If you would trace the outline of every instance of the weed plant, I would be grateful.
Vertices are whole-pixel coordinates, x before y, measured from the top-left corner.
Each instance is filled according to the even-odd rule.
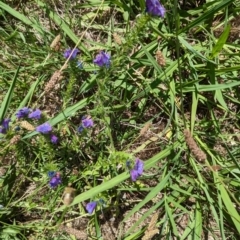
[[[140,239],[195,239],[240,239],[240,190],[239,111],[240,97],[239,92],[240,46],[239,42],[240,0],[191,1],[147,0],[119,1],[115,0],[57,1],[14,1],[0,1],[0,90],[1,94],[0,125],[0,239],[102,239],[106,240],[117,239],[135,240]]]

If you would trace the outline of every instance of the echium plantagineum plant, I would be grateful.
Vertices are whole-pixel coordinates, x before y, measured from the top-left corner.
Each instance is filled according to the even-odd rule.
[[[160,0],[146,0],[146,12],[151,15],[154,16],[162,17],[162,19],[165,15],[166,10],[165,9],[162,4],[158,1]]]
[[[86,209],[89,214],[92,214],[97,205],[97,201],[91,201],[93,202],[89,202],[86,206]]]
[[[9,124],[11,120],[12,119],[7,118],[5,119],[3,119],[1,123],[0,129],[0,133],[5,134],[6,134],[6,133],[9,128]]]
[[[131,177],[132,181],[136,181],[138,177],[140,177],[143,173],[144,168],[144,164],[143,161],[138,158],[135,160],[135,164],[134,167],[130,172]]]
[[[78,132],[80,133],[85,129],[93,127],[94,123],[91,117],[92,116],[83,116],[81,121],[82,123],[78,128]]]
[[[38,109],[34,110],[36,111],[31,112],[28,116],[28,118],[33,119],[39,120],[41,117],[42,112]]]
[[[22,118],[27,117],[30,112],[31,112],[31,108],[26,107],[22,107],[24,108],[19,109],[16,114],[16,116],[18,119]]]
[[[103,51],[101,51],[96,57],[93,61],[93,63],[94,63],[100,67],[104,67],[102,66],[109,67],[110,65],[110,55],[107,53]]]
[[[142,42],[143,37],[144,37],[150,21],[152,17],[160,18],[164,18],[166,13],[166,10],[159,0],[146,0],[145,2],[146,6],[145,11],[148,14],[142,13],[137,19],[136,17],[135,23],[133,28],[131,28],[131,31],[126,34],[126,38],[125,43],[122,44],[120,50],[115,57],[115,61],[111,61],[112,69],[115,69],[117,66],[121,67],[128,58],[126,57],[132,49],[134,47],[140,43],[138,42]],[[110,56],[107,52],[101,51],[94,60],[95,64],[99,63],[99,66],[109,66],[110,62]],[[108,78],[108,76],[105,77]]]
[[[59,172],[51,171],[50,172],[49,170],[48,175],[50,178],[49,185],[51,188],[55,188],[62,183],[61,176]]]
[[[32,110],[32,109],[27,107],[23,107],[16,112],[16,116],[18,120],[23,119],[29,119],[33,120],[35,124],[41,119],[42,115],[42,111],[39,109]],[[48,136],[51,143],[56,144],[60,141],[59,140],[58,138],[54,133],[53,135],[53,130],[51,125],[47,122],[45,122],[35,127],[35,130],[40,133]],[[25,122],[25,129],[29,130],[30,131],[34,130],[34,128],[29,122],[25,121],[21,122],[21,123]],[[26,126],[27,123],[29,127]]]
[[[64,57],[64,58],[68,59],[70,56],[70,60],[74,60],[77,56],[78,52],[79,53],[81,52],[79,50],[75,48],[76,49],[73,49],[69,48],[65,50],[63,55]]]

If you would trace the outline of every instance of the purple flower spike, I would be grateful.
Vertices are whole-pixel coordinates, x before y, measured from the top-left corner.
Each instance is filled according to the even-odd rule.
[[[142,175],[143,173],[144,165],[143,161],[141,161],[138,157],[135,162],[134,168],[130,171],[130,173],[132,181],[136,181],[138,177]]]
[[[70,59],[71,60],[75,59],[77,56],[77,55],[80,51],[77,49],[71,50],[73,49],[68,48],[70,49],[65,50],[64,54],[62,55],[67,59],[68,59],[70,55],[71,55]],[[72,51],[73,52],[72,55],[71,54]]]
[[[41,117],[41,111],[38,109],[36,109],[36,110],[29,114],[28,117],[28,118],[35,119],[39,120]]]
[[[105,67],[109,67],[110,65],[110,55],[103,51],[102,51],[98,54],[97,54],[96,58],[92,61],[100,67],[107,66]]]
[[[46,122],[46,123],[43,124],[38,126],[37,128],[36,126],[36,131],[43,134],[47,134],[51,132],[52,130],[52,128],[50,124]]]
[[[6,118],[8,119],[3,119],[3,121],[1,123],[2,126],[0,126],[0,133],[5,134],[6,134],[6,133],[9,128],[9,121],[10,123],[11,119]]]
[[[55,176],[52,177],[49,182],[50,187],[53,188],[57,187],[60,183],[61,185],[61,180],[60,173],[57,172],[55,175]]]
[[[89,214],[93,214],[92,213],[96,207],[97,206],[97,202],[96,201],[92,201],[94,202],[91,202],[86,205],[86,209]]]
[[[53,144],[57,144],[58,142],[58,137],[55,135],[51,135],[51,138],[50,139]]]
[[[140,176],[141,174],[142,176],[144,165],[143,161],[142,161],[138,158],[137,158],[134,166],[134,170],[136,170]]]
[[[9,126],[9,122],[12,120],[8,118],[6,119],[4,119],[1,124],[3,125],[1,126],[7,130],[8,130]]]
[[[150,15],[162,17],[163,18],[165,14],[166,11],[164,7],[160,4],[159,0],[146,0],[146,13],[147,11]]]
[[[6,129],[2,127],[0,127],[0,133],[5,134],[6,134]]]
[[[82,121],[82,125],[84,128],[88,128],[93,127],[94,123],[90,116],[86,117],[83,117]]]
[[[27,116],[31,110],[31,109],[27,107],[23,107],[21,110],[20,108],[16,114],[16,116],[18,119],[23,118]]]
[[[138,172],[135,170],[131,170],[130,173],[132,181],[136,181],[139,176]]]

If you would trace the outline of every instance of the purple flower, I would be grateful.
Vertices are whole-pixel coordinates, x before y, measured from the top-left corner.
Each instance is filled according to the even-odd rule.
[[[137,171],[135,170],[131,170],[130,173],[132,181],[136,181],[139,176]]]
[[[97,206],[97,202],[96,201],[92,201],[94,202],[91,202],[86,205],[86,209],[89,214],[93,214],[92,213],[96,207]]]
[[[28,118],[35,119],[39,120],[41,117],[41,111],[38,109],[36,109],[36,110],[29,114],[28,117]]]
[[[7,118],[3,120],[1,124],[3,128],[5,128],[7,131],[9,127],[9,121],[10,123],[11,119]]]
[[[100,67],[104,66],[109,67],[110,65],[110,55],[103,51],[102,51],[98,54],[97,54],[96,58],[92,61]]]
[[[52,134],[50,138],[50,140],[53,144],[57,144],[58,142],[58,137],[57,136]]]
[[[138,175],[142,175],[143,171],[144,165],[143,161],[138,158],[137,158],[135,162],[134,169],[135,170],[140,174]]]
[[[5,134],[6,134],[6,129],[0,126],[0,133]]]
[[[52,130],[52,128],[50,124],[46,122],[46,123],[43,124],[38,126],[37,128],[36,126],[36,131],[43,134],[47,134],[51,132]]]
[[[162,17],[163,18],[165,14],[166,11],[164,7],[160,4],[159,0],[146,0],[146,13],[147,11],[150,15]]]
[[[143,160],[142,162],[138,157],[135,162],[134,168],[130,171],[130,173],[132,181],[136,181],[138,177],[142,175],[144,166]]]
[[[70,60],[71,60],[75,59],[77,55],[80,51],[77,49],[75,49],[73,50],[69,48],[70,49],[65,50],[64,54],[62,55],[67,59],[68,59],[70,55],[71,55]],[[72,56],[71,54],[72,53]]]
[[[57,172],[55,175],[55,176],[52,177],[49,182],[50,187],[53,188],[57,187],[60,183],[61,185],[61,180],[60,173]]]
[[[12,120],[7,118],[5,119],[3,119],[3,121],[1,123],[2,126],[0,126],[0,133],[5,134],[6,134],[6,133],[9,128],[9,122]]]
[[[27,107],[23,107],[21,110],[20,108],[16,114],[16,116],[18,119],[23,118],[27,116],[31,110],[31,109]]]
[[[82,120],[82,125],[84,128],[88,128],[93,127],[93,123],[94,125],[93,121],[90,116],[86,117],[83,117]]]
[[[85,129],[83,128],[88,128],[93,127],[94,123],[92,119],[91,120],[91,116],[84,116],[82,119],[82,125],[78,127],[78,130],[76,130],[80,133]]]

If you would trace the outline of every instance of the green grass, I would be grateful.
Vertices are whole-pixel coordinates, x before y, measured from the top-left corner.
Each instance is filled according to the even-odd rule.
[[[90,0],[86,1],[0,1],[0,96],[1,100],[0,119],[11,118],[10,127],[6,134],[0,134],[0,239],[124,239],[128,240],[147,239],[217,239],[240,239],[240,194],[239,107],[240,101],[239,82],[239,23],[240,1],[226,0],[220,1],[161,1],[167,10],[164,18],[152,17],[145,13],[145,1]],[[48,135],[42,135],[35,131],[30,131],[23,127],[21,120],[27,120],[34,128],[45,122],[50,123],[60,142],[56,145],[51,143]],[[40,120],[23,119],[17,120],[15,113],[24,106],[42,110],[43,116]],[[132,182],[126,162],[130,160],[133,166],[136,157],[144,161],[144,173],[136,182]],[[111,55],[111,64],[109,68],[99,68],[92,61],[102,49]],[[48,171],[55,171],[61,174],[62,183],[54,189],[49,187]],[[77,131],[83,116],[92,116],[94,126],[81,132]],[[50,92],[45,91],[45,86],[57,70],[61,71],[62,79],[55,84]],[[75,60],[64,59],[63,53],[68,47],[80,49],[80,53]],[[87,203],[101,200],[92,215],[86,212]],[[61,37],[60,46],[54,50],[50,45],[59,33]],[[184,129],[189,129],[193,137],[190,141],[184,138]],[[145,236],[157,228],[159,233],[152,237]],[[68,185],[75,189],[75,195],[67,192]],[[72,200],[68,206],[63,205],[69,195]],[[199,151],[207,156],[204,160],[198,158]],[[77,59],[83,63],[83,69],[77,67]],[[153,220],[154,213],[158,220]]]

